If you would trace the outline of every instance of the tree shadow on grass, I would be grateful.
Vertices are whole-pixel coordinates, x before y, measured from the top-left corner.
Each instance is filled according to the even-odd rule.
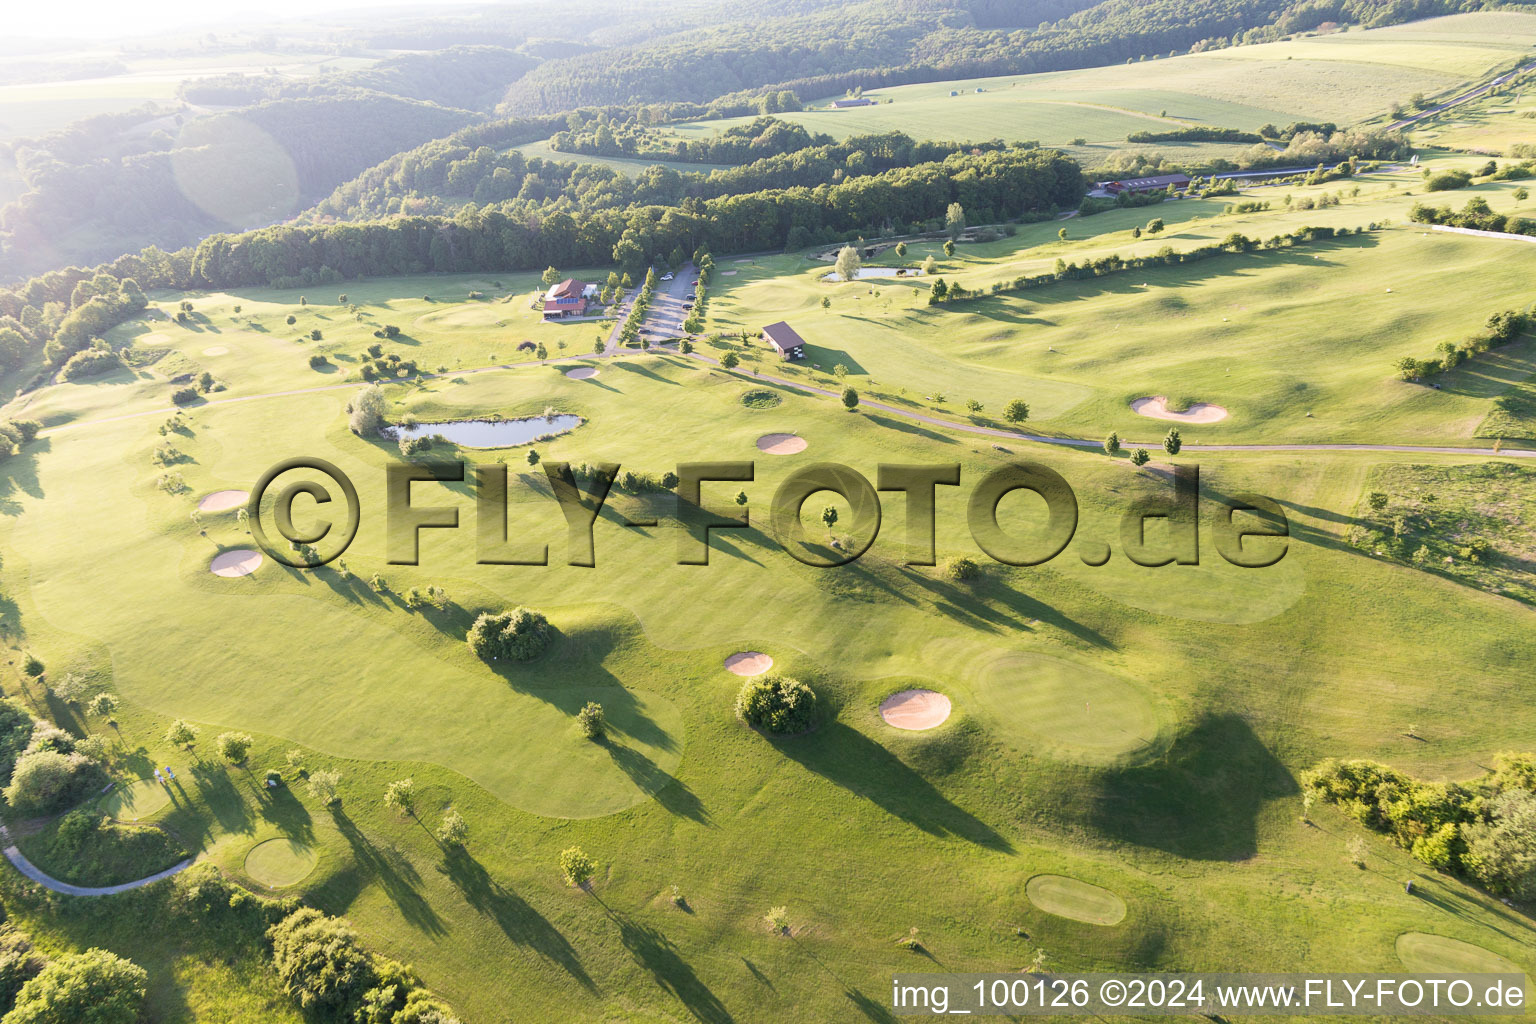
[[[655,982],[679,1000],[695,1019],[706,1024],[731,1024],[735,1019],[724,1005],[703,982],[692,967],[678,952],[674,943],[652,927],[639,923],[609,908],[593,895],[618,927],[622,943],[639,966],[650,972]]]
[[[1112,839],[1163,850],[1187,859],[1236,861],[1250,858],[1258,852],[1256,820],[1266,802],[1300,792],[1292,776],[1239,715],[1230,713],[1208,716],[1176,739],[1166,754],[1150,763],[1105,771],[1098,776],[1086,815],[1091,826]]]
[[[258,812],[262,818],[276,826],[285,836],[307,842],[312,841],[314,834],[311,815],[286,784],[280,784],[276,787],[266,787],[264,783],[252,781]]]
[[[1116,645],[1097,630],[1068,616],[1057,608],[1034,598],[1012,585],[1010,580],[992,578],[991,574],[1000,571],[994,567],[985,571],[983,577],[966,584],[955,583],[928,575],[922,568],[902,566],[901,570],[909,581],[929,591],[934,596],[938,610],[957,620],[995,631],[1000,629],[1009,631],[1028,630],[1032,622],[1040,622],[1056,627],[1094,646],[1114,650]],[[1010,576],[1022,571],[1008,570]]]
[[[238,788],[222,764],[196,760],[191,764],[190,775],[200,802],[214,818],[222,831],[233,833],[249,832],[253,824],[251,812]]]
[[[445,929],[439,917],[417,890],[420,879],[416,869],[392,846],[384,848],[375,845],[360,831],[340,806],[331,807],[332,816],[338,830],[347,841],[358,864],[372,879],[377,881],[411,926],[432,935],[444,935]]]
[[[528,947],[560,967],[587,990],[596,992],[596,986],[583,967],[574,948],[550,922],[516,894],[492,879],[481,864],[461,846],[451,846],[444,850],[444,864],[438,868],[458,889],[470,906],[493,919],[511,942]]]
[[[871,412],[867,412],[864,417],[869,421],[879,426],[917,435],[927,439],[946,444],[958,444],[955,438],[938,432],[911,421],[884,416]]]
[[[771,740],[779,752],[855,795],[867,799],[886,812],[931,835],[958,838],[995,851],[1007,853],[1014,849],[1008,839],[945,797],[921,775],[875,741],[841,722],[831,721],[808,735]]]
[[[709,815],[696,794],[683,782],[662,769],[642,752],[604,737],[599,741],[615,763],[639,789],[648,794],[670,813],[691,819],[700,824],[710,825]]]

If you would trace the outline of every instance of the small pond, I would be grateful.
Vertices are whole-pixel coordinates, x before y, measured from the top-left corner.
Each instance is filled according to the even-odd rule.
[[[393,439],[437,435],[452,443],[465,447],[480,448],[494,448],[518,446],[532,442],[542,437],[569,432],[582,422],[582,417],[572,414],[558,414],[547,418],[541,416],[496,420],[463,420],[439,422],[421,422],[409,427],[396,425],[387,429],[385,434]]]

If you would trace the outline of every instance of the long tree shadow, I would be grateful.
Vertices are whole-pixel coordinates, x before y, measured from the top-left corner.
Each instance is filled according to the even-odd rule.
[[[261,817],[279,828],[285,836],[310,842],[314,835],[311,814],[284,783],[272,788],[253,780],[251,784],[256,797],[256,804]]]
[[[198,800],[213,816],[223,832],[242,833],[250,831],[253,821],[250,810],[238,788],[228,773],[221,764],[206,762],[199,759],[194,761],[190,769],[191,779],[197,791]]]
[[[707,1024],[731,1024],[734,1018],[724,1005],[703,982],[689,963],[679,954],[675,945],[657,930],[609,909],[604,906],[619,928],[621,941],[639,966],[649,971],[657,984],[678,999],[696,1019]]]
[[[1088,823],[1099,832],[1120,841],[1163,850],[1188,859],[1236,861],[1253,857],[1257,851],[1257,819],[1266,802],[1300,792],[1291,774],[1253,732],[1248,722],[1237,714],[1225,713],[1206,717],[1175,740],[1166,754],[1149,763],[1106,771],[1095,780],[1086,812]]]
[[[392,847],[382,849],[371,842],[356,826],[339,805],[331,808],[332,816],[338,830],[349,843],[355,860],[366,873],[378,882],[409,923],[418,929],[433,935],[445,934],[445,929],[439,917],[417,890],[419,875],[409,861]]]
[[[670,813],[688,818],[704,825],[710,825],[709,814],[696,794],[683,782],[665,771],[642,752],[604,737],[599,741],[618,767],[625,772],[637,788],[648,794]]]
[[[808,735],[774,740],[774,746],[784,755],[857,796],[867,799],[888,813],[929,834],[943,837],[952,836],[998,852],[1013,852],[1008,839],[948,799],[916,771],[879,744],[853,728],[834,720]]]
[[[444,864],[438,868],[459,890],[471,907],[493,919],[510,941],[528,947],[560,967],[587,990],[596,992],[596,986],[583,967],[574,948],[550,922],[516,894],[492,879],[481,864],[462,847],[453,846],[445,849]]]

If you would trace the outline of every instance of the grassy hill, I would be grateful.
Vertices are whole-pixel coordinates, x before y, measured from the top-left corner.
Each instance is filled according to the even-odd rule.
[[[1082,70],[929,83],[871,90],[874,106],[839,110],[819,109],[779,116],[836,136],[898,128],[919,138],[1034,139],[1059,147],[1080,136],[1094,142],[1123,142],[1126,135],[1172,122],[1254,130],[1264,124],[1308,120],[1347,124],[1373,118],[1417,93],[1433,95],[1513,64],[1536,44],[1536,14],[1482,12],[1364,31],[1351,31]],[[738,121],[720,120],[678,126],[679,134],[712,133]]]

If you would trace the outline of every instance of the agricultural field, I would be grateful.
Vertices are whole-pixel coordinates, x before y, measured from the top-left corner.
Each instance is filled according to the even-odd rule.
[[[451,219],[395,215],[414,199],[460,202],[496,171],[465,140],[529,138],[476,125],[362,176],[331,213],[1,290],[0,490],[0,839],[0,942],[17,977],[109,951],[145,972],[118,1024],[889,1023],[893,976],[909,972],[1536,973],[1536,882],[1523,815],[1536,808],[1535,630],[1536,332],[1535,168],[1507,154],[1528,99],[1510,89],[1418,125],[1413,155],[1138,205],[1077,204],[1084,178],[1054,153],[957,154],[969,193],[900,164],[868,188],[839,155],[826,199],[799,187],[611,206],[596,193],[485,201]],[[882,89],[874,107],[782,115],[820,131],[1042,139],[1092,167],[1143,128],[1377,119],[1411,93],[1451,93],[1531,55],[1536,15],[1481,12],[1110,67]],[[545,290],[567,278],[608,290],[624,274],[634,287],[585,317],[545,320]],[[1492,217],[1511,234],[1436,229],[1411,217],[1419,203]],[[0,1024],[47,993],[29,980],[0,991]],[[1002,180],[1034,201],[966,217]],[[892,478],[934,468],[932,514]],[[1196,161],[1242,148],[1169,143],[1142,149]],[[782,320],[804,341],[804,359],[785,361],[771,345]],[[1070,203],[1032,181],[1062,171]],[[635,174],[649,161],[577,157]],[[496,196],[541,191],[519,176]],[[665,129],[707,136],[720,120]]]
[[[871,90],[872,106],[837,110],[824,107],[781,116],[811,130],[841,137],[859,133],[901,130],[920,139],[1035,139],[1048,146],[1067,146],[1077,137],[1099,145],[1124,142],[1129,133],[1199,125],[1255,130],[1268,122],[1280,126],[1300,120],[1346,124],[1372,118],[1419,92],[1431,96],[1514,64],[1536,45],[1536,14],[1484,12],[1365,31],[1352,31],[1076,71],[930,83]],[[726,119],[676,126],[683,137],[708,135],[742,120]],[[1170,156],[1186,156],[1177,144],[1160,144],[1156,149]],[[1199,156],[1229,155],[1214,149]]]
[[[1416,143],[1432,148],[1516,156],[1516,147],[1536,145],[1536,90],[1528,76],[1483,97],[1430,116],[1419,122],[1412,129],[1411,136]]]
[[[124,111],[149,103],[177,106],[176,89],[183,81],[238,72],[256,74],[269,68],[286,77],[302,78],[327,70],[367,67],[375,58],[251,51],[210,55],[192,54],[184,58],[148,57],[125,59],[125,73],[96,78],[0,85],[0,142],[43,135],[81,119],[104,113]]]

